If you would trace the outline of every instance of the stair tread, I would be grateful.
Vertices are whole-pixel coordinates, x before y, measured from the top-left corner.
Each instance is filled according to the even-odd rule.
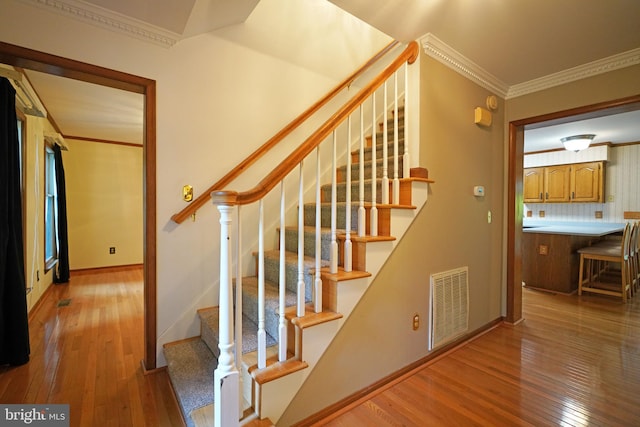
[[[214,399],[213,381],[212,380],[214,371],[217,365],[217,360],[203,341],[197,337],[194,339],[186,340],[164,347],[163,351],[167,362],[167,370],[185,420],[188,426],[192,425],[190,414],[194,410],[212,403]]]

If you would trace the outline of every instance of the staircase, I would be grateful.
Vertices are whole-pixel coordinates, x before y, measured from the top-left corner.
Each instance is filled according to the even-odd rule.
[[[336,172],[336,222],[338,247],[343,248],[346,237],[347,220],[350,224],[353,253],[351,271],[344,271],[345,251],[341,249],[338,255],[339,271],[332,275],[329,271],[332,235],[331,226],[331,207],[332,184],[321,186],[321,237],[320,241],[322,290],[322,311],[315,313],[312,298],[314,294],[316,203],[304,203],[304,265],[302,275],[306,307],[305,316],[298,316],[296,308],[298,281],[298,226],[286,226],[284,232],[285,272],[286,291],[284,297],[288,336],[286,361],[278,362],[278,343],[280,321],[279,304],[280,249],[264,251],[264,280],[265,310],[264,325],[267,347],[267,368],[257,369],[257,334],[259,321],[258,304],[258,277],[242,277],[242,358],[240,373],[245,419],[266,418],[277,420],[335,335],[418,211],[426,200],[428,182],[425,169],[412,170],[418,177],[403,177],[402,156],[398,156],[399,195],[397,204],[383,204],[382,186],[384,169],[394,173],[394,156],[388,156],[387,169],[383,167],[383,144],[387,141],[387,153],[404,153],[404,108],[397,109],[398,120],[397,145],[394,149],[394,117],[387,118],[387,138],[383,134],[384,124],[380,123],[375,139],[376,145],[372,148],[372,137],[368,136],[362,157],[359,150],[351,151],[351,167],[350,206],[347,206],[347,165],[342,165]],[[186,422],[188,426],[203,425],[213,419],[213,375],[218,359],[219,307],[198,309],[201,326],[201,336],[165,345],[164,352],[168,365],[168,371]],[[358,238],[360,187],[360,163],[364,164],[365,187],[365,235]],[[377,236],[371,236],[372,178],[374,155],[376,159],[376,184]],[[394,185],[388,184],[392,194]]]

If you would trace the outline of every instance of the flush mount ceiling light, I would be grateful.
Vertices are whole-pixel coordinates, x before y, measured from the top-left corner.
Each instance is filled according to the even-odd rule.
[[[562,142],[566,150],[577,152],[584,149],[588,148],[595,136],[594,134],[584,134],[582,135],[577,135],[561,138],[561,142]]]

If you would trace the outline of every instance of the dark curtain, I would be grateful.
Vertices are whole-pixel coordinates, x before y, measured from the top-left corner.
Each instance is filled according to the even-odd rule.
[[[53,149],[54,153],[56,181],[57,203],[57,227],[58,249],[58,259],[56,271],[54,271],[54,283],[64,283],[68,282],[70,277],[69,268],[68,241],[66,197],[65,175],[62,161],[61,148],[55,143]]]
[[[19,141],[15,108],[15,90],[6,78],[0,78],[0,85],[0,365],[21,365],[28,362],[30,353],[26,291],[24,268],[21,189]]]

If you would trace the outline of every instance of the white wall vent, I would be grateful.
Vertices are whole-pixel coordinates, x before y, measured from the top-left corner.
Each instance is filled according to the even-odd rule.
[[[430,282],[430,297],[431,305],[430,309],[429,350],[436,348],[456,338],[468,330],[468,310],[469,306],[468,295],[468,266],[431,275]]]

